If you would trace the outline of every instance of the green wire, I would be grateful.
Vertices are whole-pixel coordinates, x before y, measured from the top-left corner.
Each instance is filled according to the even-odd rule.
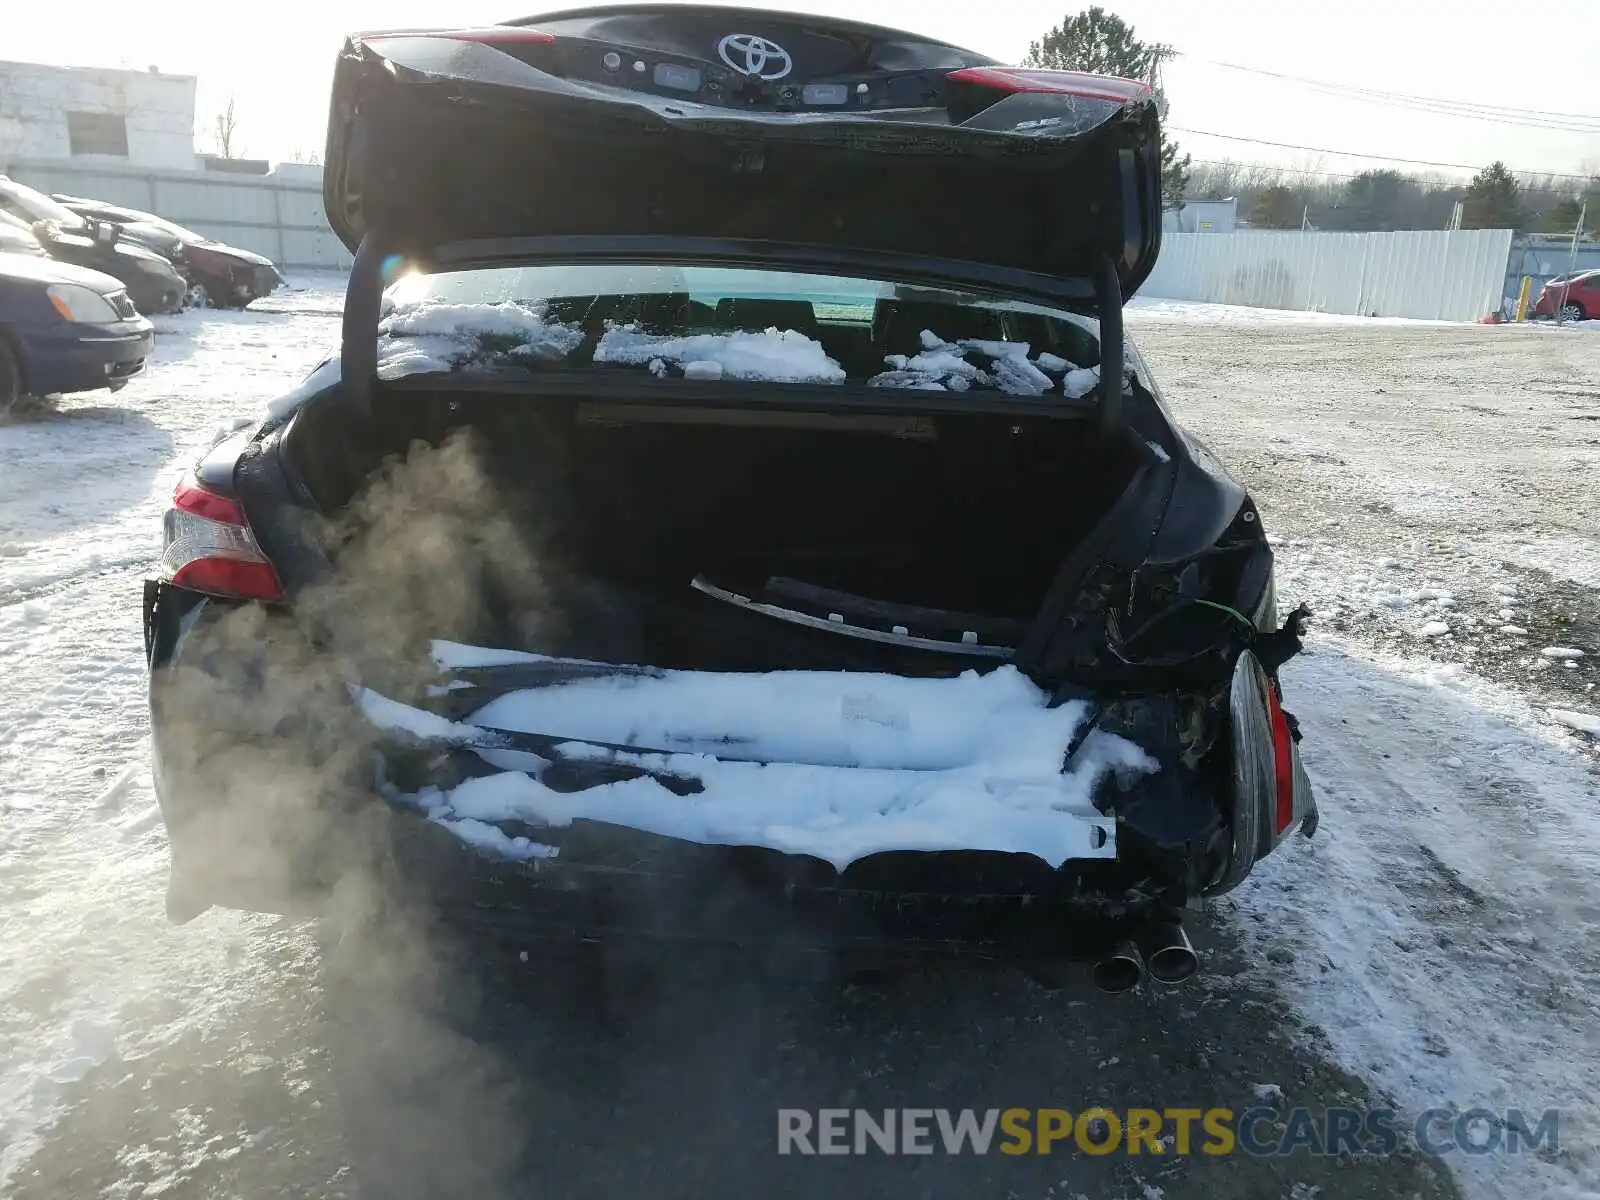
[[[1208,607],[1222,611],[1231,615],[1247,626],[1254,628],[1254,622],[1233,608],[1223,604],[1202,599],[1194,599],[1192,603]]]

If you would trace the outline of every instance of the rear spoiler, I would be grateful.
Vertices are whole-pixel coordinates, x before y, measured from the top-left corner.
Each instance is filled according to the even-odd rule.
[[[383,292],[396,262],[410,258],[434,268],[455,269],[535,263],[648,263],[777,269],[822,273],[855,272],[907,284],[973,290],[1065,308],[1095,307],[1100,323],[1100,382],[1097,426],[1104,435],[1114,434],[1121,426],[1124,343],[1120,281],[1116,261],[1108,254],[1093,281],[970,262],[921,259],[892,252],[866,252],[806,244],[639,235],[527,237],[460,242],[420,252],[408,249],[377,228],[366,231],[358,247],[348,282],[342,324],[341,373],[348,404],[363,417],[370,415],[372,390],[377,380],[377,343]]]

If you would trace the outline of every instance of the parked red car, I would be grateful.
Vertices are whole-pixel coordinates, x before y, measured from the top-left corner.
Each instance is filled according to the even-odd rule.
[[[1567,320],[1600,319],[1600,270],[1588,270],[1569,277],[1558,276],[1543,285],[1529,312],[1533,316],[1555,317],[1558,312]]]

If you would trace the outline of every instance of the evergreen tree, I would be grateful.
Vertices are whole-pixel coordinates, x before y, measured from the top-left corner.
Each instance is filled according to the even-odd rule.
[[[1522,222],[1520,189],[1516,181],[1502,162],[1496,161],[1473,177],[1465,193],[1462,227],[1471,229],[1492,228],[1518,229]]]
[[[1581,216],[1585,222],[1584,236],[1593,236],[1600,230],[1600,177],[1596,177],[1585,187],[1583,198],[1570,196],[1559,201],[1544,213],[1541,223],[1545,232],[1570,235],[1577,227]]]
[[[1400,172],[1391,169],[1365,171],[1348,181],[1341,202],[1341,226],[1346,229],[1365,231],[1387,231],[1416,228],[1420,194],[1414,183]]]
[[[1024,64],[1031,66],[1120,76],[1158,86],[1160,65],[1176,53],[1169,45],[1144,41],[1136,36],[1132,27],[1117,16],[1096,5],[1066,19],[1031,45]],[[1191,158],[1186,154],[1180,156],[1178,148],[1163,129],[1161,155],[1163,202],[1169,206],[1181,204],[1189,181]]]
[[[1273,184],[1262,190],[1249,211],[1249,222],[1252,227],[1268,229],[1300,229],[1304,212],[1304,204],[1300,196],[1283,184]]]

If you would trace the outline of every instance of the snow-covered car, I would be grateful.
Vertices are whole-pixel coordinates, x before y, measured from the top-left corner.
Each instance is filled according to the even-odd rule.
[[[1317,817],[1277,670],[1299,647],[1301,611],[1278,623],[1271,551],[1254,501],[1169,414],[1121,316],[1158,255],[1161,223],[1158,112],[1149,88],[1125,80],[1018,69],[913,34],[821,18],[663,4],[571,11],[486,29],[360,35],[345,44],[334,81],[324,200],[335,232],[354,252],[340,351],[255,423],[222,438],[176,488],[145,610],[157,785],[173,851],[169,911],[181,920],[210,905],[316,913],[370,867],[461,919],[487,919],[524,937],[766,940],[876,959],[962,951],[1038,964],[1087,959],[1106,990],[1187,978],[1198,966],[1181,918]]]
[[[186,285],[168,259],[136,242],[123,240],[117,226],[81,217],[40,192],[0,174],[0,210],[29,225],[46,253],[54,259],[118,278],[141,314],[173,313],[184,305]]]
[[[265,256],[226,244],[156,215],[103,202],[59,194],[53,198],[76,214],[118,226],[124,237],[152,249],[172,262],[187,283],[187,303],[196,307],[241,308],[277,289],[284,281],[276,266]]]
[[[141,371],[154,345],[150,321],[138,315],[121,282],[107,275],[49,260],[36,245],[28,247],[29,231],[0,214],[0,414],[9,411],[21,396],[120,388]]]
[[[18,254],[34,258],[47,257],[45,250],[33,232],[30,225],[0,208],[0,254]]]

